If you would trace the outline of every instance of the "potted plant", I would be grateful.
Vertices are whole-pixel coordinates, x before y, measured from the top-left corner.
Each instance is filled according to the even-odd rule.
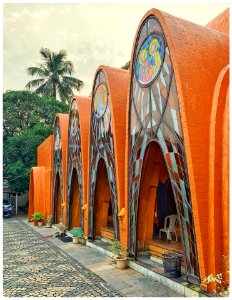
[[[48,228],[51,228],[52,226],[52,219],[53,219],[52,215],[48,215],[48,216],[46,220],[46,226],[44,227]]]
[[[110,241],[110,245],[107,250],[115,254],[115,259],[117,263],[117,268],[121,269],[125,269],[127,265],[127,248],[121,245],[120,241],[116,240],[115,240],[111,242]]]
[[[83,244],[81,245],[86,245],[86,240],[84,236],[84,234],[82,228],[80,228],[80,232],[81,234],[79,236],[79,243]]]
[[[64,235],[67,228],[62,222],[59,222],[57,226],[59,230],[59,233],[61,236]]]
[[[70,232],[73,236],[73,243],[76,244],[79,242],[80,242],[80,238],[83,234],[83,230],[79,227],[75,227],[77,228],[73,228]]]
[[[35,212],[32,216],[34,220],[34,226],[42,226],[43,224],[43,220],[44,216],[43,214],[39,212]]]

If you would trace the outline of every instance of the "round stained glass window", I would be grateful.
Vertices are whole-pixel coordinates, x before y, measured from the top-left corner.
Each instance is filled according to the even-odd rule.
[[[71,111],[71,117],[70,132],[72,136],[75,136],[77,132],[78,128],[78,116],[77,105],[76,101],[73,101]]]
[[[97,116],[98,117],[102,117],[102,116],[104,113],[107,105],[107,101],[108,95],[107,87],[105,84],[101,83],[102,84],[99,84],[95,93],[94,100],[94,111]]]
[[[136,60],[135,69],[135,73],[138,80],[141,84],[147,85],[153,81],[153,80],[159,72],[160,68],[161,68],[164,55],[164,43],[162,37],[156,34],[152,34],[144,41],[138,53]]]

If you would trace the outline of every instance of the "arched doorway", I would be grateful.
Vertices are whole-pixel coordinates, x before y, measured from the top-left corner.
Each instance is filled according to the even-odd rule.
[[[96,185],[94,201],[93,228],[94,226],[94,239],[103,238],[107,240],[114,239],[113,216],[113,210],[110,193],[110,189],[106,165],[103,159],[100,159],[98,164],[96,180]]]
[[[162,254],[167,251],[176,251],[183,254],[181,240],[181,236],[178,221],[178,215],[174,196],[168,172],[161,148],[156,142],[152,142],[147,146],[145,154],[140,186],[140,190],[138,206],[137,241],[137,253],[138,257],[142,253],[149,251],[152,259],[160,259]],[[165,218],[169,216],[166,223],[168,228],[171,219],[175,220],[175,234],[174,232],[169,235],[161,230],[165,227]]]
[[[61,217],[62,220],[62,206],[61,208],[62,202],[61,196],[60,183],[60,177],[58,172],[56,175],[55,186],[54,203],[54,223],[58,223]]]
[[[69,227],[70,229],[76,227],[81,227],[81,212],[80,197],[78,179],[77,172],[75,168],[73,170],[71,184],[70,200],[69,217]]]

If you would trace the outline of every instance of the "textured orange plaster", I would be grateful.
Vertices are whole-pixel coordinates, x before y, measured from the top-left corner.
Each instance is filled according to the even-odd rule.
[[[44,174],[45,170],[44,167],[34,167],[31,169],[30,176],[29,199],[28,218],[29,221],[31,219],[34,212],[39,212],[43,214],[47,213],[46,212],[45,207],[45,193],[44,178]]]
[[[228,7],[227,9],[217,16],[206,25],[206,27],[207,27],[225,34],[229,35],[229,30],[230,16],[230,12]]]
[[[51,214],[51,190],[52,180],[51,175],[52,169],[53,147],[53,135],[51,135],[46,139],[38,146],[37,151],[37,166],[31,169],[30,177],[29,196],[28,220],[32,219],[32,214],[35,212],[39,212],[43,213],[46,219],[48,214]]]
[[[228,195],[229,187],[229,136],[228,119],[229,109],[228,96],[229,74],[229,66],[227,66],[222,69],[218,77],[215,87],[211,114],[210,133],[210,140],[211,140],[209,149],[210,161],[211,163],[209,167],[209,219],[208,234],[209,246],[208,251],[209,255],[208,264],[208,274],[217,274],[222,272],[222,255],[229,255],[229,193]],[[211,290],[212,286],[210,284],[207,290]]]
[[[140,23],[135,38],[131,58],[131,62],[134,55],[134,49],[139,29],[146,18],[150,15],[155,15],[158,19],[163,29],[169,48],[173,64],[177,88],[184,139],[190,185],[192,203],[200,271],[201,279],[207,274],[208,249],[208,186],[209,182],[208,169],[210,161],[209,156],[209,142],[210,114],[212,103],[214,88],[217,77],[221,69],[228,64],[229,58],[229,43],[228,36],[219,32],[210,29],[176,17],[155,9],[152,9],[145,14]],[[220,55],[218,51],[214,49],[220,49]],[[127,123],[129,123],[128,117]]]
[[[42,166],[46,169],[50,169],[52,168],[53,156],[53,135],[51,135],[47,138],[38,146],[37,151],[37,166]]]

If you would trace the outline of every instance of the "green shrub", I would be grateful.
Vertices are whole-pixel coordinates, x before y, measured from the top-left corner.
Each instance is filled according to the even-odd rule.
[[[75,227],[77,228],[73,228],[70,232],[73,236],[78,237],[83,236],[83,231],[81,227]]]
[[[120,241],[116,240],[115,240],[111,242],[110,241],[110,246],[106,249],[109,251],[115,254],[117,254],[115,255],[119,257],[122,256],[127,257],[127,248],[121,245]]]
[[[41,220],[45,217],[44,216],[42,213],[36,212],[31,216],[35,219],[40,220]]]

